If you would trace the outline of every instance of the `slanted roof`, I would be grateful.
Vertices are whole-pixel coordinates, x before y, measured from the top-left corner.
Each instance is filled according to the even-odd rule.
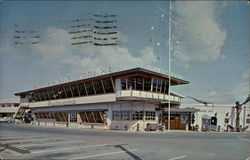
[[[65,83],[55,85],[41,88],[29,90],[21,92],[15,93],[16,96],[20,96],[20,95],[29,93],[35,91],[36,91],[58,87],[70,85],[78,84],[82,82],[86,82],[94,80],[102,79],[107,78],[117,78],[125,76],[134,75],[139,74],[147,76],[161,78],[159,79],[169,80],[169,76],[161,73],[159,73],[141,68],[132,68],[134,69],[125,70],[111,73],[88,78],[83,79]],[[187,84],[190,82],[185,80],[171,76],[170,75],[171,82],[171,86],[176,85],[180,85]]]

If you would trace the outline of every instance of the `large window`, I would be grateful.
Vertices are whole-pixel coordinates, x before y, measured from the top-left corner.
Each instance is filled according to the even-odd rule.
[[[143,90],[143,78],[138,76],[134,79],[136,79],[136,90]]]
[[[71,88],[73,93],[73,97],[79,97],[80,95],[79,94],[79,90],[77,86],[78,85],[72,85]]]
[[[130,120],[130,111],[113,111],[112,114],[113,120]]]
[[[128,79],[124,78],[121,78],[121,86],[122,90],[126,90],[126,80]]]
[[[146,120],[155,120],[155,112],[153,111],[146,111]]]
[[[101,80],[97,80],[93,82],[94,84],[95,90],[97,95],[98,94],[103,94],[104,92],[103,85]]]
[[[83,96],[87,95],[86,88],[85,90],[85,85],[86,84],[82,83],[78,85],[79,91],[81,96]]]
[[[113,118],[111,119],[116,120],[121,120],[121,111],[113,111],[112,114],[112,115]]]
[[[132,114],[132,120],[143,120],[143,111],[133,111]]]
[[[130,120],[130,111],[121,111],[121,119],[124,120]]]
[[[68,98],[69,98],[73,97],[72,93],[71,88],[70,86],[65,86],[65,90],[67,97]]]
[[[87,82],[86,85],[85,83],[88,95],[94,95],[95,93],[93,86],[92,81],[91,82]]]
[[[71,112],[70,115],[70,122],[77,122],[77,113],[75,112]]]
[[[144,91],[151,91],[151,78],[144,78]]]
[[[105,79],[101,80],[103,81],[103,84],[105,89],[105,93],[114,93],[113,85],[111,79],[112,78],[107,78],[109,79]]]
[[[153,79],[153,92],[157,92],[157,82],[159,82],[155,79]]]
[[[135,90],[135,77],[128,77],[127,80],[127,89],[130,90],[130,89]]]

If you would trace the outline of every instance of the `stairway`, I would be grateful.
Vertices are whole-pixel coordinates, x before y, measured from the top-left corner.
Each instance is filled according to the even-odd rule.
[[[19,107],[17,111],[14,116],[15,119],[22,119],[23,116],[27,108],[28,110],[29,108],[29,107],[28,103],[21,103],[19,106]]]

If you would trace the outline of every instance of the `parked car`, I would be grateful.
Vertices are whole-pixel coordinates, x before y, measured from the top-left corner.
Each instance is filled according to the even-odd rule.
[[[12,117],[4,117],[0,119],[0,122],[3,123],[14,123],[15,121],[16,120]]]

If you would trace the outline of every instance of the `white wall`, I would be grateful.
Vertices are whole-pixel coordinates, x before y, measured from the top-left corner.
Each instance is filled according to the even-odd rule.
[[[199,125],[199,128],[201,128],[202,122],[202,117],[203,115],[214,116],[216,112],[217,114],[217,126],[220,125],[222,130],[225,130],[227,125],[225,122],[225,118],[229,118],[229,124],[233,126],[235,126],[235,109],[231,109],[233,108],[231,107],[235,105],[219,105],[209,106],[205,107],[204,105],[200,105],[194,104],[193,107],[197,109],[200,109],[200,111],[196,112],[195,115],[195,124],[193,125]],[[243,125],[247,126],[247,125],[249,126],[248,130],[250,131],[250,124],[244,123],[244,121],[246,121],[246,118],[250,118],[250,117],[247,117],[248,114],[250,114],[250,108],[246,108],[245,113],[245,120],[242,118],[244,118],[244,106],[241,111],[240,118],[240,126],[241,124],[243,128],[244,127]],[[227,114],[228,112],[228,116],[226,116]]]

